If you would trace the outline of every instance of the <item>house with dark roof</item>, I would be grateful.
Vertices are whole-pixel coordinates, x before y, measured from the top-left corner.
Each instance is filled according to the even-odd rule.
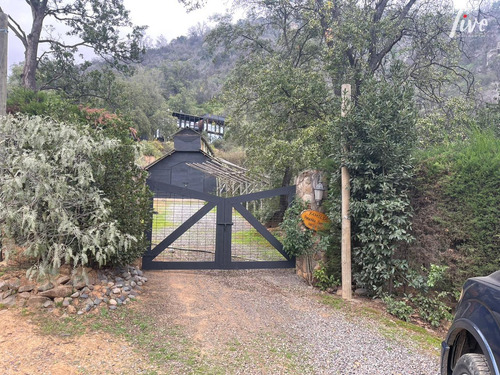
[[[197,191],[208,193],[214,193],[216,189],[216,178],[213,176],[191,167],[187,164],[196,163],[201,163],[214,159],[214,154],[213,150],[206,139],[198,132],[191,128],[185,127],[173,135],[174,149],[162,157],[150,164],[145,168],[149,173],[148,184],[153,192],[159,192],[162,190],[155,187],[155,182],[165,183]]]
[[[210,114],[206,114],[201,116],[186,114],[179,112],[173,112],[172,116],[177,118],[177,123],[179,128],[190,128],[201,132],[205,131],[211,139],[219,138],[224,135],[225,125],[225,117]]]

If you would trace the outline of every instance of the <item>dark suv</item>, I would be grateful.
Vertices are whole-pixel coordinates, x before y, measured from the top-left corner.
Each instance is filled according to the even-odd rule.
[[[465,282],[460,300],[458,304],[454,320],[446,339],[442,344],[441,375],[500,375],[500,270],[488,276],[472,278]]]

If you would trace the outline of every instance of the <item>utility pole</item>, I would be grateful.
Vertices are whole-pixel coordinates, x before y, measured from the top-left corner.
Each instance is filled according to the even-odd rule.
[[[346,163],[345,156],[348,150],[345,137],[343,137],[343,151],[344,157],[342,158],[341,173],[342,223],[341,254],[342,276],[342,298],[348,300],[352,300],[351,251],[351,224],[349,211],[350,199],[350,175]],[[342,117],[346,117],[351,105],[351,84],[343,84],[341,88],[342,92],[341,115]]]
[[[7,58],[8,48],[8,15],[0,11],[0,116],[6,115],[7,89],[7,68],[8,62]]]

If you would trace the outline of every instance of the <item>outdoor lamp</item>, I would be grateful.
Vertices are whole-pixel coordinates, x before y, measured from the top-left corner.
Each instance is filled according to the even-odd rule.
[[[323,196],[325,189],[323,185],[319,180],[313,187],[314,193],[314,197],[317,205],[319,206],[323,198]]]

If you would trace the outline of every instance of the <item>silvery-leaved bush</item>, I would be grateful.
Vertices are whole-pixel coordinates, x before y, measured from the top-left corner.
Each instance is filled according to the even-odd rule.
[[[136,238],[118,231],[116,221],[110,219],[110,210],[106,206],[107,201],[102,191],[96,186],[94,172],[99,169],[99,156],[118,147],[120,142],[104,137],[97,139],[81,128],[40,117],[8,116],[0,119],[0,224],[5,235],[13,239],[24,250],[24,254],[34,261],[29,273],[42,275],[60,267],[62,263],[68,263],[74,266],[94,264],[101,266],[107,263],[117,251],[126,251]]]

